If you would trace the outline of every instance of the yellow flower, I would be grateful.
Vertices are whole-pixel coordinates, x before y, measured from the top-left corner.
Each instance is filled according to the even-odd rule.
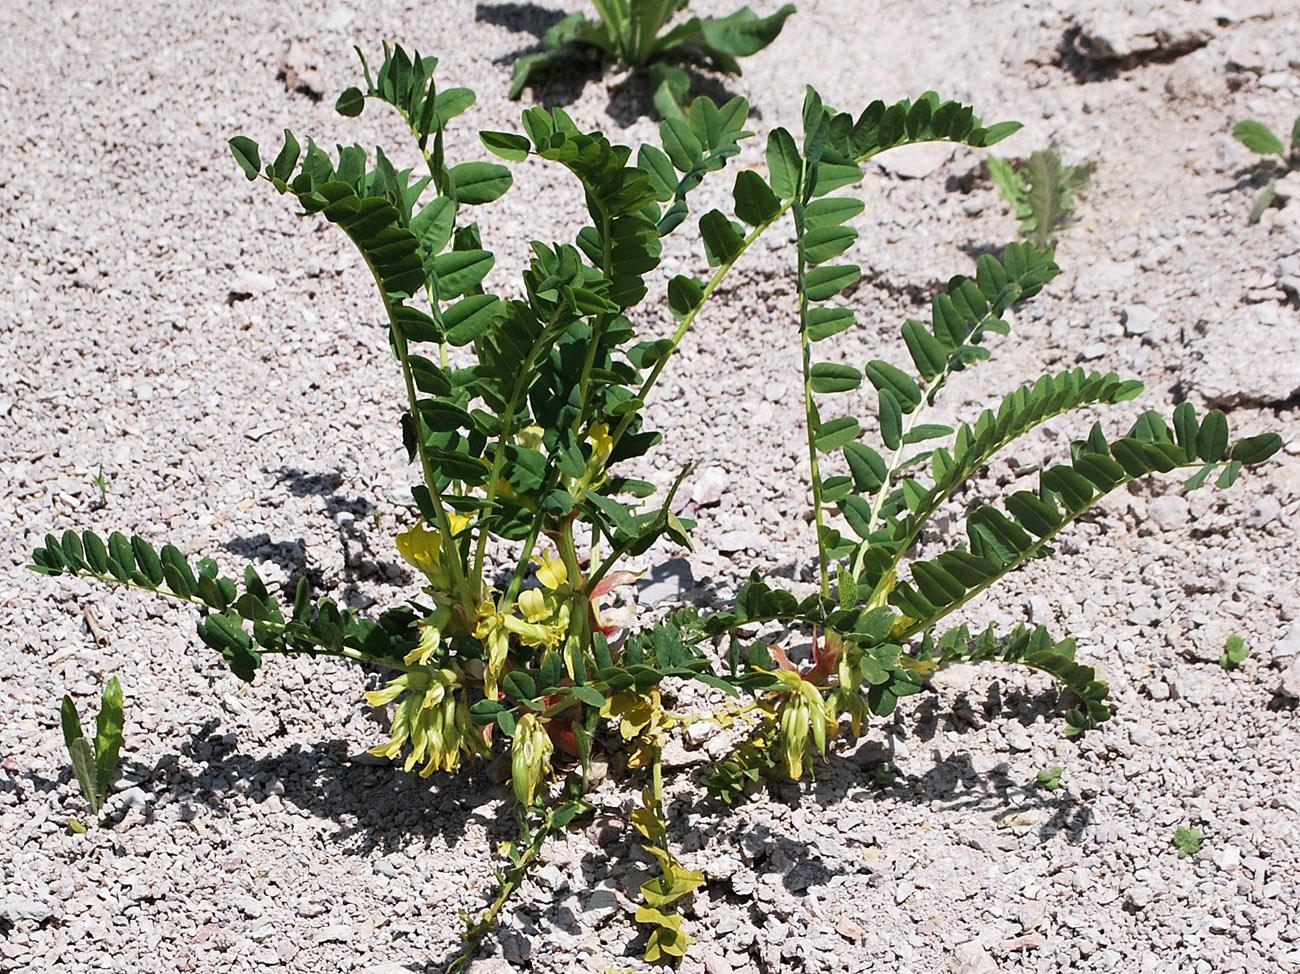
[[[551,608],[547,605],[545,597],[539,589],[531,589],[520,593],[517,604],[519,609],[523,612],[525,619],[531,623],[541,622],[551,615]]]
[[[592,446],[592,462],[598,461],[602,465],[612,453],[613,443],[607,424],[603,423],[595,423],[590,429],[588,435],[588,441]]]
[[[534,563],[538,566],[536,573],[538,579],[545,588],[552,590],[557,590],[563,587],[567,581],[567,567],[561,559],[552,557],[551,552],[543,552],[542,556],[533,558]]]
[[[536,450],[541,446],[545,431],[540,425],[530,425],[518,431],[515,435],[516,442],[521,446],[527,449]]]
[[[483,677],[485,697],[496,700],[499,678],[509,652],[509,631],[505,625],[505,616],[497,611],[489,601],[479,607],[479,621],[473,636],[480,641],[486,650],[486,665]]]
[[[383,690],[367,693],[366,700],[376,707],[385,704],[406,691],[395,711],[388,742],[370,749],[371,754],[392,759],[399,756],[409,742],[411,749],[404,762],[404,769],[409,772],[419,764],[421,777],[427,777],[437,770],[450,771],[458,765],[461,753],[481,753],[481,742],[465,732],[469,725],[467,716],[456,695],[460,680],[459,672],[452,669],[414,670],[393,680]]]
[[[781,709],[779,721],[778,747],[788,776],[795,781],[801,777],[810,753],[810,740],[820,754],[825,754],[828,736],[836,731],[835,718],[817,687],[799,678],[798,674],[778,670],[778,679],[790,691]]]
[[[443,563],[443,537],[441,532],[430,528],[422,521],[396,536],[395,543],[400,556],[408,563],[425,574],[436,591],[445,592],[451,588],[450,576]],[[472,519],[449,511],[448,518],[452,538],[456,537],[468,527]]]
[[[421,636],[418,645],[404,658],[404,662],[409,665],[416,663],[423,665],[427,664],[430,657],[441,647],[442,631],[451,617],[451,606],[440,603],[432,614],[419,624]]]
[[[421,671],[417,670],[402,674],[392,680],[382,689],[368,692],[363,695],[363,700],[372,707],[381,707],[394,700],[403,693],[409,690],[421,693],[429,686],[430,677],[427,671]]]

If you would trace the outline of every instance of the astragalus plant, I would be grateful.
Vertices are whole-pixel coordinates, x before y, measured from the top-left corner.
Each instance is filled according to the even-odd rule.
[[[406,601],[372,619],[312,594],[305,579],[289,594],[269,590],[250,566],[240,581],[140,539],[69,531],[34,552],[34,569],[45,574],[88,576],[156,592],[197,606],[199,636],[245,681],[273,654],[331,655],[383,668],[389,678],[365,700],[392,709],[391,735],[374,750],[428,776],[506,751],[523,829],[489,908],[465,929],[467,959],[551,833],[585,811],[593,752],[623,748],[642,801],[630,817],[659,873],[642,886],[637,921],[647,929],[649,960],[678,958],[691,943],[679,908],[704,879],[675,858],[663,809],[664,743],[693,720],[714,719],[735,733],[736,751],[709,776],[715,795],[734,802],[767,776],[800,779],[841,733],[857,734],[949,662],[992,659],[1047,672],[1073,692],[1065,733],[1076,737],[1108,718],[1107,689],[1075,655],[1074,644],[1039,627],[972,632],[955,617],[967,603],[1026,562],[1052,554],[1055,538],[1109,494],[1142,477],[1175,472],[1225,487],[1281,445],[1272,433],[1231,443],[1225,416],[1180,404],[1169,421],[1145,412],[1116,438],[1094,425],[1058,464],[1042,468],[1037,488],[958,510],[961,529],[937,555],[916,557],[918,538],[1002,449],[1053,416],[1131,400],[1140,384],[1080,368],[1035,378],[956,429],[930,421],[930,408],[955,373],[978,365],[1009,330],[1006,311],[1036,295],[1058,272],[1051,253],[1014,242],[935,294],[928,319],[904,322],[897,359],[844,365],[826,351],[857,322],[846,292],[862,277],[858,266],[835,262],[854,243],[864,204],[850,194],[874,156],[898,146],[941,139],[983,149],[1016,130],[1015,122],[986,126],[966,107],[929,94],[890,106],[875,101],[855,116],[831,110],[809,89],[799,137],[780,127],[768,137],[764,165],[732,175],[730,208],[690,216],[691,193],[738,154],[750,108],[741,98],[720,106],[702,97],[636,151],[581,128],[564,111],[525,110],[520,133],[482,132],[482,145],[508,163],[534,156],[568,170],[585,194],[570,240],[532,243],[520,286],[506,298],[489,279],[495,258],[471,217],[512,185],[504,164],[445,159],[444,128],[474,101],[465,88],[436,89],[433,60],[394,48],[338,105],[345,116],[382,102],[406,119],[426,165],[419,175],[352,145],[332,155],[288,133],[269,163],[249,138],[230,142],[243,172],[349,236],[372,273],[406,396],[401,433],[416,474],[410,522],[393,542],[422,584]],[[816,533],[817,591],[801,598],[756,572],[725,612],[684,607],[648,628],[610,613],[610,594],[634,581],[626,563],[661,541],[688,547],[692,524],[673,513],[686,468],[663,493],[626,472],[661,439],[643,423],[644,405],[732,270],[770,229],[794,225],[788,329],[797,337],[807,481]],[[656,280],[663,238],[676,231],[699,234],[699,274]],[[698,681],[726,700],[707,714],[670,707],[677,681]],[[665,301],[676,323],[670,334],[646,333],[647,307]],[[861,418],[843,405],[866,382],[877,407]],[[799,643],[812,648],[806,664],[791,662]],[[789,634],[783,648],[766,639],[775,628]]]

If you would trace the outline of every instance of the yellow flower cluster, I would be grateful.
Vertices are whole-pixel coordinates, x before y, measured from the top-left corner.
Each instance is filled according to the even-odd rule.
[[[543,587],[522,592],[513,606],[499,608],[487,601],[480,607],[479,620],[474,636],[481,641],[487,652],[487,664],[484,679],[484,693],[490,699],[495,698],[499,681],[508,655],[511,635],[515,636],[522,645],[553,650],[563,645],[568,632],[571,612],[568,600],[567,570],[562,560],[554,559],[548,553],[534,560],[538,565],[537,576]]]
[[[365,694],[364,699],[370,706],[381,707],[401,697],[393,719],[389,743],[370,749],[371,754],[392,759],[399,756],[409,742],[411,748],[403,768],[408,771],[421,764],[420,775],[426,778],[436,770],[451,771],[457,766],[462,754],[486,753],[486,747],[479,732],[470,721],[468,711],[458,700],[456,691],[460,686],[461,675],[455,670],[419,668],[398,676],[382,689]]]
[[[798,673],[778,669],[775,674],[789,693],[780,711],[777,742],[789,779],[800,780],[808,759],[810,737],[820,754],[825,755],[828,733],[833,734],[836,728],[836,720],[817,686],[803,680]]]

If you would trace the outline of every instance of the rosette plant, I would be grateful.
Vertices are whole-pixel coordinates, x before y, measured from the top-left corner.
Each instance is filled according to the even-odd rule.
[[[789,3],[767,16],[760,16],[747,5],[722,18],[689,17],[665,31],[675,16],[687,8],[690,0],[594,0],[599,18],[589,19],[580,11],[569,13],[543,35],[543,51],[522,56],[515,63],[509,97],[516,100],[525,88],[542,76],[593,64],[603,67],[613,62],[646,72],[653,92],[655,108],[661,116],[678,115],[688,100],[691,78],[684,65],[706,66],[723,74],[741,75],[739,59],[756,53],[773,42],[795,8]]]
[[[888,106],[876,100],[855,116],[831,110],[809,89],[799,138],[783,127],[768,136],[763,170],[743,168],[732,177],[730,213],[714,208],[690,221],[692,192],[738,154],[750,109],[739,97],[720,107],[705,97],[660,126],[660,142],[632,149],[580,128],[564,111],[525,110],[520,133],[482,132],[482,145],[508,163],[534,156],[567,170],[584,190],[585,210],[570,241],[532,243],[520,287],[508,298],[488,283],[494,260],[470,215],[510,189],[511,171],[499,162],[445,160],[445,127],[474,101],[466,88],[436,88],[433,59],[386,47],[380,69],[338,100],[344,116],[379,101],[402,114],[426,164],[424,173],[396,169],[383,152],[343,146],[334,156],[289,134],[268,164],[252,139],[230,141],[244,174],[293,199],[305,217],[335,224],[356,246],[373,278],[406,395],[401,434],[416,474],[410,523],[395,538],[396,551],[420,574],[421,591],[373,619],[314,595],[303,578],[291,594],[270,591],[250,566],[240,582],[137,537],[68,531],[35,551],[33,569],[125,584],[191,603],[199,609],[198,635],[245,681],[273,654],[332,655],[380,667],[390,675],[366,700],[392,709],[391,733],[374,750],[426,775],[507,751],[522,830],[489,908],[465,928],[467,961],[550,834],[587,809],[587,774],[595,749],[623,748],[643,801],[630,818],[659,872],[640,888],[648,960],[679,958],[691,941],[679,908],[704,879],[676,860],[663,807],[665,741],[693,720],[712,719],[733,731],[736,750],[709,775],[716,796],[734,802],[769,775],[800,779],[839,736],[890,712],[937,668],[961,660],[997,660],[1049,673],[1073,693],[1065,733],[1077,737],[1108,718],[1107,690],[1066,639],[1023,626],[975,633],[949,617],[1024,563],[1051,554],[1055,538],[1112,492],[1142,477],[1186,471],[1188,487],[1230,484],[1281,446],[1274,433],[1231,441],[1225,416],[1181,404],[1168,421],[1148,411],[1116,437],[1096,425],[1030,490],[1015,490],[996,504],[961,505],[958,491],[1014,440],[1055,416],[1132,400],[1141,385],[1081,368],[1040,376],[954,429],[930,421],[930,410],[954,373],[977,366],[1008,331],[1007,310],[1033,297],[1058,272],[1051,253],[1013,242],[934,296],[928,319],[903,323],[899,355],[851,366],[824,351],[857,321],[847,293],[862,273],[839,259],[853,244],[863,203],[849,194],[874,156],[897,146],[939,139],[983,149],[1018,129],[1017,123],[985,125],[969,108],[931,94]],[[612,618],[610,593],[633,580],[626,563],[663,540],[688,547],[693,524],[674,513],[684,468],[665,492],[627,473],[661,438],[644,424],[643,407],[731,271],[773,226],[793,224],[791,336],[797,336],[807,474],[816,543],[816,591],[801,597],[755,573],[724,612],[687,606],[650,627]],[[699,231],[701,275],[656,282],[663,238],[689,227]],[[673,681],[695,681],[721,693],[724,702],[704,713],[672,710]],[[956,508],[964,533],[923,558],[916,546],[936,512]],[[664,299],[676,323],[670,334],[645,334],[643,305]],[[875,395],[870,428],[843,405],[866,387]],[[773,628],[791,634],[782,646],[764,639]]]

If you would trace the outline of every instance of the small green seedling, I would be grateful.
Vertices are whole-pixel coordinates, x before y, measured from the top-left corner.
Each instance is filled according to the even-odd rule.
[[[1293,123],[1288,146],[1263,123],[1253,120],[1240,121],[1232,130],[1233,137],[1248,149],[1264,158],[1261,163],[1273,164],[1272,156],[1277,156],[1281,161],[1285,173],[1300,168],[1300,116]],[[1272,203],[1276,193],[1277,179],[1272,179],[1255,197],[1250,212],[1249,221],[1252,225],[1259,221],[1263,213]]]
[[[77,782],[93,816],[98,816],[105,802],[111,782],[116,772],[123,738],[123,695],[118,679],[114,676],[108,680],[101,696],[101,704],[96,723],[96,734],[93,745],[84,736],[79,714],[71,698],[65,694],[61,708],[61,723],[66,746]],[[81,832],[85,830],[75,819],[69,823],[73,831]]]
[[[664,32],[670,20],[688,6],[688,0],[593,0],[600,19],[588,20],[582,12],[570,13],[546,32],[542,41],[546,50],[521,57],[515,64],[509,96],[513,101],[538,76],[597,62],[603,66],[613,62],[647,72],[653,89],[655,109],[666,118],[685,107],[691,80],[680,64],[705,64],[725,74],[741,75],[738,58],[755,54],[773,42],[795,8],[788,3],[769,16],[760,18],[748,5],[721,19],[692,17]]]
[[[1039,771],[1036,776],[1036,781],[1039,786],[1045,790],[1050,791],[1057,791],[1061,786],[1061,777],[1063,773],[1063,768],[1059,766],[1052,766]]]
[[[891,787],[897,780],[898,773],[896,768],[890,764],[886,763],[875,769],[872,774],[873,780],[877,787],[884,789]]]
[[[1251,649],[1239,635],[1233,633],[1226,641],[1219,663],[1222,668],[1229,671],[1237,669],[1248,657]]]
[[[99,491],[100,498],[99,507],[107,507],[107,490],[108,482],[104,474],[103,469],[101,464],[98,469],[96,476],[92,478],[91,482]]]
[[[1196,829],[1191,829],[1184,827],[1178,827],[1174,833],[1173,842],[1177,850],[1180,859],[1196,855],[1201,851],[1203,843],[1201,832]]]
[[[1076,199],[1089,188],[1095,163],[1087,162],[1077,165],[1064,165],[1057,151],[1049,149],[1035,152],[1026,161],[1018,163],[1005,161],[991,155],[987,157],[989,175],[1021,222],[1020,233],[1037,248],[1044,249],[1055,245],[1057,233],[1073,223]]]

